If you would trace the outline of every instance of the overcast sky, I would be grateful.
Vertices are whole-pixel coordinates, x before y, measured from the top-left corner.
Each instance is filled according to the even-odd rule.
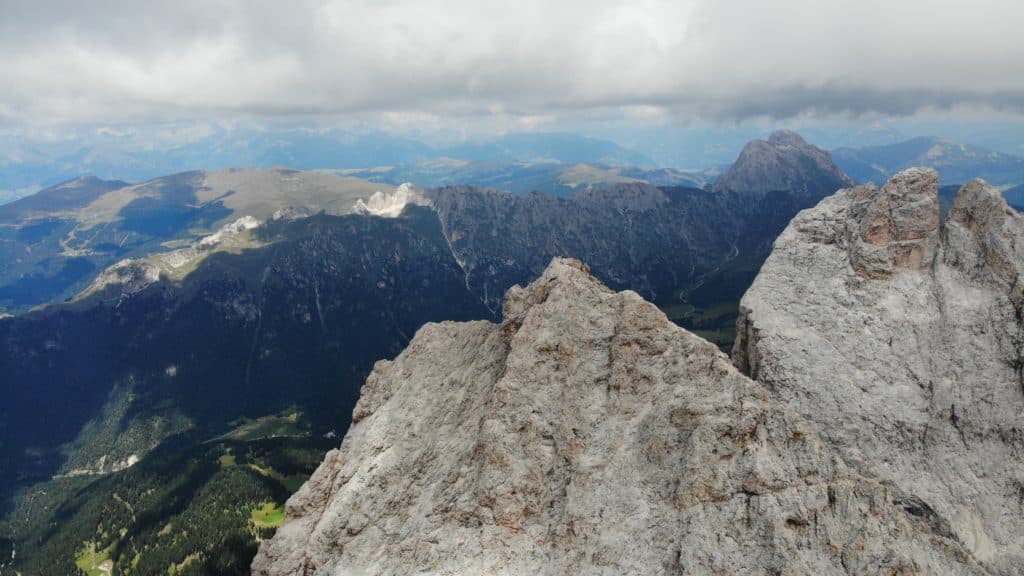
[[[320,1],[182,0],[164,1],[0,0],[0,127],[20,127],[243,119],[275,121],[290,118],[329,122],[350,118],[375,118],[395,126],[451,126],[466,118],[492,116],[524,129],[606,117],[642,121],[740,121],[752,118],[911,116],[923,110],[972,113],[1019,122],[1024,113],[1024,2],[1013,0],[823,0],[540,1],[430,0]]]

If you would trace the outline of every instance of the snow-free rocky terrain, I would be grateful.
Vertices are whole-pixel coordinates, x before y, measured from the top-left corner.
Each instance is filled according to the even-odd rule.
[[[671,323],[657,308],[630,291],[616,293],[606,288],[578,261],[555,259],[537,281],[506,293],[503,322],[426,324],[394,361],[379,361],[367,381],[341,449],[330,452],[314,476],[288,501],[285,524],[260,549],[252,568],[257,575],[430,574],[984,574],[949,529],[913,492],[870,477],[845,463],[808,423],[759,384],[742,375],[719,349]]]
[[[800,135],[788,130],[779,130],[771,134],[767,140],[754,139],[744,147],[735,163],[713,183],[713,188],[718,192],[736,192],[754,198],[781,191],[786,191],[800,198],[815,201],[854,182],[833,162],[830,153],[807,143]]]
[[[919,511],[941,526],[993,574],[1024,574],[1024,338],[1022,265],[1024,261],[1024,218],[1008,206],[998,190],[978,179],[962,187],[946,219],[940,220],[936,171],[912,168],[897,175],[882,188],[869,185],[843,190],[798,215],[776,242],[774,250],[742,301],[734,359],[740,368],[813,423],[815,429],[857,472],[891,484],[920,503]]]

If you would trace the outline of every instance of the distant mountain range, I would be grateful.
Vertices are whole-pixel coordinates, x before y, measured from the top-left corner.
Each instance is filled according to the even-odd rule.
[[[700,186],[704,179],[671,170],[607,167],[585,164],[519,164],[453,161],[421,164],[407,169],[391,168],[338,171],[317,171],[234,169],[214,172],[194,171],[156,178],[136,185],[90,177],[77,178],[0,207],[0,311],[19,312],[40,304],[64,300],[85,287],[101,270],[123,258],[135,258],[185,247],[246,215],[262,222],[280,211],[292,215],[308,215],[322,211],[336,215],[349,213],[359,198],[366,198],[377,191],[389,192],[395,184],[411,180],[440,185],[456,182],[492,186],[521,193],[538,190],[551,195],[566,195],[608,185],[651,182],[665,186]]]
[[[135,184],[84,177],[0,208],[1,261],[25,268],[5,271],[7,295],[21,294],[16,316],[0,320],[0,483],[0,558],[21,573],[45,576],[86,571],[164,573],[172,565],[197,574],[246,573],[258,539],[268,537],[281,520],[282,504],[347,427],[361,385],[376,360],[397,355],[426,321],[498,319],[503,294],[514,284],[524,285],[538,277],[554,256],[573,256],[590,262],[593,274],[611,287],[634,290],[653,301],[674,321],[727,348],[735,332],[738,302],[792,216],[852,181],[828,156],[793,133],[780,132],[750,145],[713,186],[678,185],[679,172],[608,165],[546,163],[556,170],[488,175],[514,191],[467,185],[446,185],[420,190],[366,181],[390,170],[338,173],[278,169],[180,173]],[[514,179],[531,175],[565,186],[550,193],[525,192]],[[485,175],[484,161],[467,161],[456,168]]]
[[[963,184],[975,178],[981,178],[996,186],[1024,184],[1024,159],[995,151],[969,145],[959,144],[933,137],[921,137],[894,144],[859,148],[840,148],[833,151],[833,159],[846,173],[859,182],[873,182],[880,185],[899,171],[916,166],[926,166],[938,170],[943,184]]]
[[[558,196],[565,196],[590,187],[622,183],[646,183],[658,186],[676,186],[703,187],[714,179],[714,171],[691,173],[673,169],[587,163],[568,164],[556,162],[511,162],[486,160],[468,161],[449,158],[443,158],[411,165],[378,167],[367,169],[350,169],[341,172],[371,181],[397,185],[407,181],[422,187],[433,187],[449,185],[470,185],[495,188],[516,193],[538,192]]]
[[[46,306],[1,323],[7,345],[0,357],[11,399],[72,383],[84,397],[67,405],[80,411],[79,419],[61,415],[66,431],[51,426],[53,445],[33,447],[45,471],[50,451],[69,441],[93,411],[80,409],[82,402],[103,402],[117,382],[133,381],[137,390],[164,379],[169,365],[177,374],[218,375],[210,384],[237,380],[254,392],[254,366],[321,350],[326,340],[359,334],[369,348],[363,360],[342,362],[360,375],[372,360],[399,348],[424,320],[454,317],[491,317],[500,309],[500,297],[511,285],[532,281],[555,255],[570,255],[590,261],[596,274],[615,287],[635,289],[669,310],[675,319],[709,331],[730,332],[735,310],[720,305],[737,300],[791,215],[825,195],[839,173],[823,152],[804,143],[792,146],[790,134],[771,137],[780,165],[804,168],[777,180],[793,187],[752,196],[752,191],[662,187],[628,180],[580,190],[570,197],[514,193],[470,186],[397,190],[333,173],[284,170],[238,170],[181,173],[137,185],[83,178],[0,207],[6,266],[2,293],[13,310],[58,301],[73,290],[79,294],[66,303]],[[218,333],[217,342],[238,344],[238,365],[231,368],[227,356],[178,358],[164,354]],[[779,169],[745,154],[733,169],[747,173]],[[94,358],[109,358],[111,370],[133,365],[125,374],[83,369]],[[363,320],[391,333],[371,346]],[[302,348],[290,351],[266,349],[265,338]],[[247,416],[284,407],[256,402]],[[9,472],[25,468],[16,451]],[[418,299],[436,297],[439,290],[449,295],[444,303]],[[290,369],[319,364],[308,361],[281,365]],[[207,418],[188,413],[185,418],[195,426]],[[40,441],[26,432],[25,446]],[[293,329],[306,334],[279,339]],[[386,212],[401,217],[383,218],[373,214]],[[171,393],[164,382],[159,393]]]
[[[306,215],[322,211],[333,214],[348,213],[356,200],[386,186],[336,174],[279,170],[228,170],[217,172],[194,171],[158,178],[136,185],[90,177],[76,179],[0,207],[0,310],[21,311],[36,305],[63,300],[86,286],[101,270],[123,258],[136,258],[180,248],[214,233],[222,226],[247,215],[260,221],[272,218],[277,210],[287,209]]]
[[[1004,187],[1024,180],[1024,160],[999,153],[927,138],[878,147],[836,150],[832,157],[791,132],[779,131],[767,139],[748,142],[735,163],[721,174],[714,170],[697,173],[624,164],[646,160],[607,141],[557,134],[509,135],[494,141],[453,146],[443,150],[455,156],[433,157],[440,150],[394,136],[350,137],[340,133],[312,134],[297,132],[273,141],[253,137],[250,148],[261,151],[261,160],[312,164],[364,162],[372,167],[316,172],[281,169],[192,172],[160,177],[135,185],[89,177],[73,179],[16,202],[0,205],[0,311],[16,312],[42,303],[63,300],[86,286],[102,269],[118,260],[181,247],[246,214],[264,220],[276,210],[288,208],[302,212],[348,213],[356,199],[409,181],[426,188],[466,184],[523,194],[535,190],[551,196],[569,196],[592,188],[618,184],[649,184],[666,187],[703,188],[713,185],[717,192],[741,190],[760,195],[772,190],[795,192],[798,185],[814,185],[815,189],[802,191],[807,198],[820,197],[851,183],[844,171],[856,180],[883,181],[891,172],[912,164],[936,166],[948,186],[975,174]],[[1024,194],[1018,189],[1005,192],[1011,204],[1024,205]],[[607,160],[608,164],[577,161],[584,158]],[[387,160],[417,162],[386,164]],[[791,147],[800,154],[783,153]]]
[[[660,131],[650,136],[677,142],[673,152],[643,140],[626,147],[610,140],[565,133],[511,133],[497,137],[469,141],[450,135],[445,139],[390,133],[354,133],[343,131],[211,129],[195,135],[171,133],[157,137],[104,131],[79,140],[31,141],[0,134],[0,204],[48,186],[85,175],[139,182],[197,167],[212,171],[241,166],[264,168],[283,166],[300,170],[323,169],[341,170],[367,180],[395,185],[408,181],[422,187],[464,184],[493,187],[517,192],[539,191],[549,194],[570,194],[581,186],[640,180],[656,185],[704,187],[728,167],[728,158],[742,146],[737,133],[726,131],[714,146],[714,132],[696,133],[694,141],[676,141]],[[880,182],[907,166],[932,166],[941,172],[944,184],[959,184],[977,176],[1001,187],[1024,184],[1024,159],[1004,153],[932,137],[924,137],[867,147],[841,147],[832,151],[835,162],[854,180]],[[856,131],[830,139],[858,143],[866,139]],[[893,140],[899,136],[893,132],[880,140]],[[687,164],[687,171],[672,167]],[[880,141],[876,133],[869,141]],[[650,155],[639,150],[658,151]]]
[[[184,172],[135,184],[91,178],[76,180],[0,208],[0,293],[16,315],[0,321],[0,502],[15,512],[0,519],[0,554],[9,549],[21,573],[62,575],[110,561],[119,574],[135,565],[164,566],[202,562],[204,574],[226,573],[224,566],[247,566],[268,518],[311,470],[310,458],[325,448],[313,440],[345,433],[360,387],[376,360],[395,356],[426,321],[498,319],[502,296],[512,285],[532,282],[556,255],[588,260],[594,275],[610,287],[635,290],[658,305],[673,320],[727,349],[733,342],[739,300],[792,216],[851,181],[825,152],[784,131],[750,145],[715,186],[653,185],[642,179],[675,184],[675,172],[566,162],[543,178],[558,177],[565,187],[559,194],[520,193],[466,185],[395,189],[338,171],[238,170]],[[231,541],[201,527],[231,524]],[[160,494],[171,504],[155,505],[149,494]]]
[[[71,151],[56,166],[43,153],[18,164],[32,169],[83,172],[142,181],[77,177],[0,207],[0,559],[0,572],[10,564],[21,574],[60,575],[114,566],[114,572],[165,573],[168,566],[189,566],[197,574],[245,573],[257,544],[280,520],[280,508],[335,438],[346,431],[361,386],[377,360],[394,357],[425,323],[446,320],[498,320],[505,291],[536,279],[556,256],[585,260],[596,278],[612,288],[634,290],[663,310],[670,319],[727,350],[732,346],[741,298],[793,216],[856,180],[872,180],[910,161],[936,165],[947,181],[938,194],[946,212],[956,189],[947,182],[975,172],[1002,186],[1009,199],[1024,197],[1016,158],[928,139],[898,145],[827,152],[789,131],[749,142],[727,170],[696,173],[652,167],[643,156],[608,142],[565,135],[512,135],[490,142],[436,148],[400,138],[298,133],[279,139],[257,134],[237,152],[185,146],[165,157],[151,152]],[[137,177],[161,166],[231,157],[304,167],[349,166],[349,170],[237,169],[180,172],[146,179]]]
[[[1023,184],[1003,191],[1003,195],[1011,205],[1021,210],[1024,210],[1024,184]]]
[[[409,167],[450,158],[470,163],[485,162],[508,164],[565,164],[590,163],[613,166],[635,166],[652,167],[656,164],[647,156],[609,141],[565,133],[521,133],[480,140],[454,140],[450,143],[424,142],[414,137],[385,133],[356,134],[342,131],[317,132],[304,130],[262,131],[217,129],[198,137],[181,136],[181,143],[174,142],[178,135],[167,135],[168,142],[155,146],[131,135],[97,134],[83,140],[31,142],[18,138],[0,136],[0,189],[10,195],[32,187],[45,187],[84,175],[92,175],[105,179],[122,179],[138,182],[199,167],[213,171],[233,167],[267,168],[285,166],[295,169]]]

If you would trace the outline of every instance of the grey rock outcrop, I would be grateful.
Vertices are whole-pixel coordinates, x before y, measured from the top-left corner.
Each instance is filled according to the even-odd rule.
[[[880,192],[860,195],[852,208],[851,221],[860,225],[850,256],[851,265],[859,276],[875,279],[889,278],[897,269],[927,270],[932,267],[938,242],[939,224],[938,175],[933,170],[911,169],[901,173],[886,183]]]
[[[119,304],[153,284],[159,281],[162,271],[160,267],[143,260],[125,259],[106,269],[91,283],[89,287],[76,297],[80,299],[97,296],[103,300]]]
[[[742,302],[733,361],[742,369],[815,424],[817,431],[859,472],[894,484],[926,505],[966,548],[993,573],[1020,574],[1024,563],[1024,367],[1021,269],[1024,264],[1024,217],[1008,207],[998,190],[979,180],[962,187],[945,222],[938,222],[937,175],[933,170],[913,169],[900,173],[881,189],[869,185],[843,190],[798,215],[782,235]]]
[[[252,567],[256,575],[427,574],[981,574],[976,562],[948,535],[948,528],[920,499],[856,473],[821,442],[811,426],[758,384],[741,375],[714,346],[676,326],[634,292],[612,292],[594,279],[580,262],[556,259],[530,287],[510,289],[504,301],[504,322],[427,324],[394,361],[379,361],[367,381],[342,447],[329,453],[315,475],[288,501],[284,525],[261,547]]]
[[[852,180],[833,162],[830,153],[809,144],[795,132],[780,130],[771,134],[767,140],[753,140],[744,147],[735,163],[714,182],[713,189],[718,192],[731,192],[759,196],[775,192],[785,191],[809,198],[819,199],[852,184]]]

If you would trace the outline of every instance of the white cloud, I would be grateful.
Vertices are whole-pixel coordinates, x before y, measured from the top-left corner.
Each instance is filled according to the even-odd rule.
[[[1009,0],[922,0],[888,1],[590,0],[586,1],[354,0],[276,2],[232,0],[119,3],[40,0],[31,3],[0,1],[0,124],[12,125],[217,120],[236,117],[339,116],[377,115],[399,124],[420,121],[435,124],[454,117],[502,114],[525,126],[550,125],[562,117],[612,110],[626,118],[731,119],[874,113],[905,116],[926,108],[981,107],[1019,116],[1024,108],[1024,44],[1017,41],[1024,5]]]

